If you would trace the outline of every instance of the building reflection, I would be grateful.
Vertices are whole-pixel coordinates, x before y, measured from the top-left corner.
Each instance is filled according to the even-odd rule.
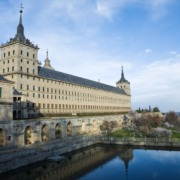
[[[125,165],[126,175],[128,175],[128,171],[129,163],[133,158],[133,149],[131,148],[129,149],[122,149],[119,154],[119,158],[123,161]]]
[[[129,162],[133,159],[133,149],[127,149],[123,148],[123,149],[112,147],[98,147],[92,146],[94,147],[87,148],[80,151],[72,152],[74,153],[64,154],[65,157],[67,157],[63,160],[59,162],[53,162],[45,161],[36,165],[31,166],[14,171],[4,175],[2,178],[0,175],[0,179],[12,180],[16,179],[20,179],[20,180],[24,179],[29,180],[27,179],[46,180],[53,179],[51,180],[62,179],[77,179],[83,175],[93,170],[114,158],[118,156],[119,156],[120,159],[124,161],[125,166],[126,170],[126,173],[128,173],[128,166]]]

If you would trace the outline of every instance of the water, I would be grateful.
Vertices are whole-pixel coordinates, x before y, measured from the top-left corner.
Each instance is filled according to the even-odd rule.
[[[63,179],[72,180],[76,179],[85,180],[120,180],[143,179],[150,180],[148,179],[165,180],[180,180],[180,150],[167,150],[139,149],[134,147],[114,146],[91,146],[91,147],[70,153],[64,154],[66,159],[60,162],[54,162],[44,161],[38,164],[33,165],[3,174],[0,175],[0,180],[6,179],[7,180],[33,180],[35,179],[39,180],[43,178],[43,180],[58,179]]]
[[[114,179],[112,180],[127,179],[129,180],[134,179],[147,179],[145,180],[156,179],[168,180],[170,179],[175,180],[179,180],[180,178],[180,152],[166,151],[147,150],[143,150],[137,149],[131,151],[130,149],[124,154],[122,154],[118,155],[111,160],[103,164],[92,171],[87,173],[80,178],[80,180],[96,180],[101,179],[105,180]]]

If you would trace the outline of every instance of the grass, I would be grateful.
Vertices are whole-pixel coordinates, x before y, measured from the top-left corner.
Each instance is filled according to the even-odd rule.
[[[170,138],[173,138],[180,139],[180,132],[177,132],[173,131],[172,133],[172,137]]]
[[[134,131],[125,129],[120,129],[118,130],[117,130],[113,132],[112,132],[108,135],[111,137],[121,138],[124,137],[122,138],[128,137],[126,138],[132,137],[141,138],[146,136],[139,132],[138,133]],[[171,138],[180,139],[180,132],[174,131],[172,131],[172,135]]]
[[[139,133],[137,133],[133,131],[125,129],[120,129],[116,131],[110,133],[109,136],[114,137],[118,137],[116,138],[121,137],[138,137],[136,138],[140,137],[143,137],[143,135]]]

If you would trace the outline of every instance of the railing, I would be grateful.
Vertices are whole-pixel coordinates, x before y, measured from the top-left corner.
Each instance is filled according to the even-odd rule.
[[[180,145],[180,139],[172,138],[166,137],[168,138],[162,138],[158,137],[150,138],[145,137],[143,138],[127,137],[118,138],[114,137],[106,137],[100,136],[102,137],[97,137],[100,141],[105,142],[103,141],[117,142],[117,141],[125,143],[137,143],[135,142],[139,143],[143,142],[141,143],[179,143]]]

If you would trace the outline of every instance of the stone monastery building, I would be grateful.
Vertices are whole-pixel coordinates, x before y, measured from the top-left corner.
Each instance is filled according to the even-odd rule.
[[[17,32],[14,38],[10,38],[8,42],[0,46],[1,50],[0,71],[0,105],[10,104],[13,104],[13,119],[33,118],[35,117],[44,116],[73,115],[78,114],[121,113],[130,111],[131,106],[130,83],[126,80],[122,68],[121,78],[116,84],[117,87],[108,85],[98,82],[79,77],[54,70],[50,63],[47,51],[47,57],[46,57],[44,66],[42,68],[40,61],[38,61],[38,46],[33,44],[30,40],[25,37],[24,33],[24,29],[22,21],[22,10],[20,10],[20,16],[19,23],[17,27]],[[9,88],[12,88],[12,96],[9,89]],[[6,100],[4,98],[9,95]]]

